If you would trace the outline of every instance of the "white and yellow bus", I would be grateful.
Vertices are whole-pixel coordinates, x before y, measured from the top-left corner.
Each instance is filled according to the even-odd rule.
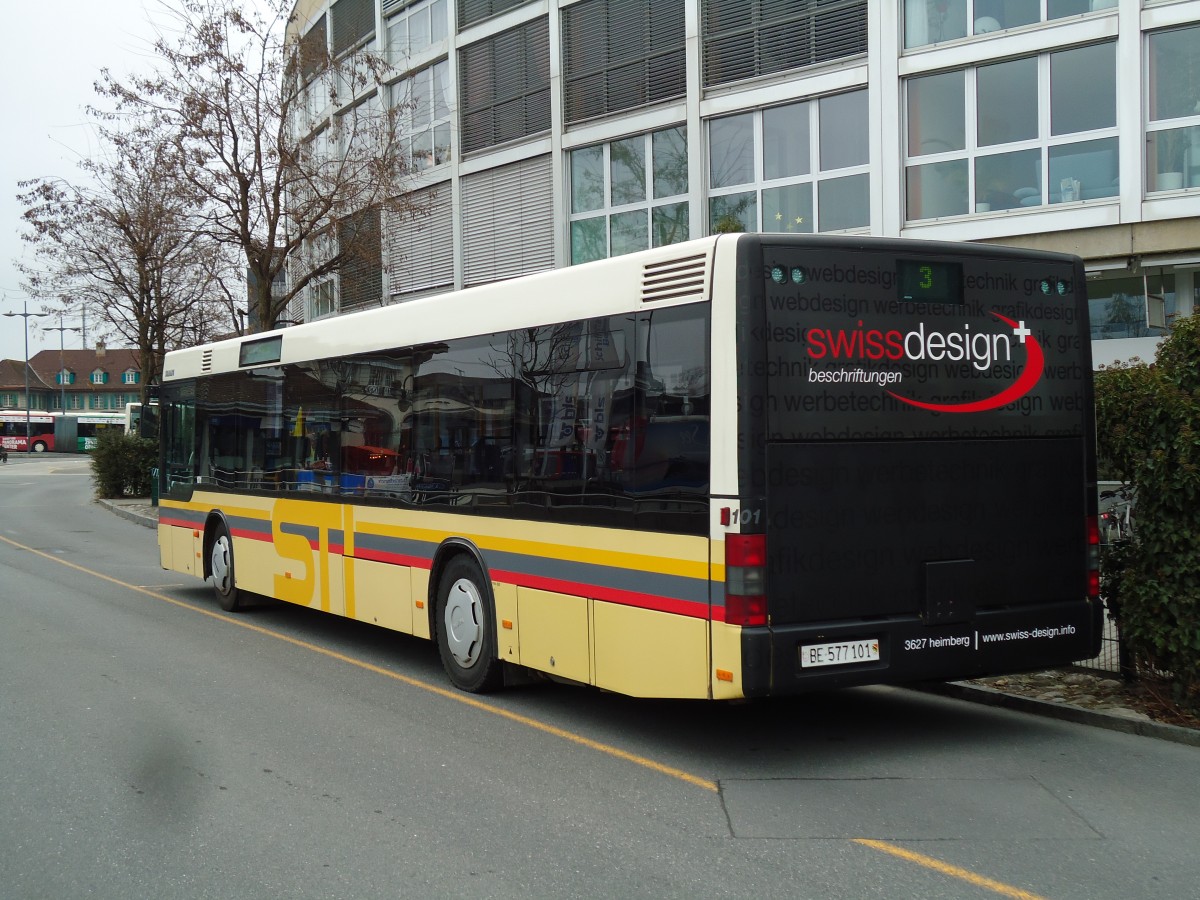
[[[1100,637],[1090,352],[1083,270],[1077,258],[992,247],[864,238],[743,234],[719,236],[167,354],[161,394],[160,547],[162,567],[208,579],[226,610],[260,594],[434,640],[452,683],[470,692],[492,689],[521,669],[636,696],[725,699],[781,695],[830,686],[971,677],[1065,663],[1095,655]]]

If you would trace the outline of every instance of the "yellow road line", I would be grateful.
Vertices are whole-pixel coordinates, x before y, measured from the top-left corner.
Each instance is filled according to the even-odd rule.
[[[436,695],[509,720],[604,754],[642,767],[715,793],[719,789],[715,782],[653,760],[487,703],[472,696],[425,682],[269,629],[175,599],[151,589],[131,584],[0,536],[0,541],[85,574],[193,612],[270,637],[403,683]]]
[[[889,854],[932,870],[961,880],[1015,900],[1045,900],[1041,896],[924,855],[881,841],[866,839],[854,839],[855,843]]]

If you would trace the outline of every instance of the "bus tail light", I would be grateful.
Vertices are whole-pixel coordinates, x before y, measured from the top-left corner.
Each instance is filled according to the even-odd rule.
[[[1100,555],[1100,537],[1097,516],[1089,516],[1086,521],[1087,533],[1087,597],[1092,600],[1098,600],[1100,593],[1099,559]]]
[[[765,587],[766,556],[765,535],[759,534],[727,535],[725,545],[725,623],[743,626],[759,626],[767,624],[767,607]]]

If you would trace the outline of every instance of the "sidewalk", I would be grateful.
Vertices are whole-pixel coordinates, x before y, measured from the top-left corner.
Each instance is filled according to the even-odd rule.
[[[915,690],[1097,727],[1200,747],[1200,730],[1157,722],[1135,707],[1128,689],[1120,680],[1069,670],[1053,670],[1046,672],[1007,676],[970,681],[925,683],[912,686]],[[101,499],[96,502],[120,516],[149,528],[157,528],[159,509],[147,498]]]

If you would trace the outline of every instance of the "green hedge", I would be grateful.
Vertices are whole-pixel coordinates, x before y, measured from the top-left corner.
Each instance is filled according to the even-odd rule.
[[[1178,321],[1157,352],[1153,365],[1136,360],[1105,368],[1096,375],[1097,443],[1101,467],[1135,488],[1134,533],[1132,540],[1106,548],[1102,560],[1102,589],[1138,671],[1168,678],[1175,702],[1188,709],[1200,709],[1200,319],[1195,315]]]
[[[157,442],[125,434],[117,429],[101,429],[98,435],[96,447],[91,454],[91,466],[98,496],[102,498],[147,497],[151,495],[151,469],[157,465],[158,451]]]

